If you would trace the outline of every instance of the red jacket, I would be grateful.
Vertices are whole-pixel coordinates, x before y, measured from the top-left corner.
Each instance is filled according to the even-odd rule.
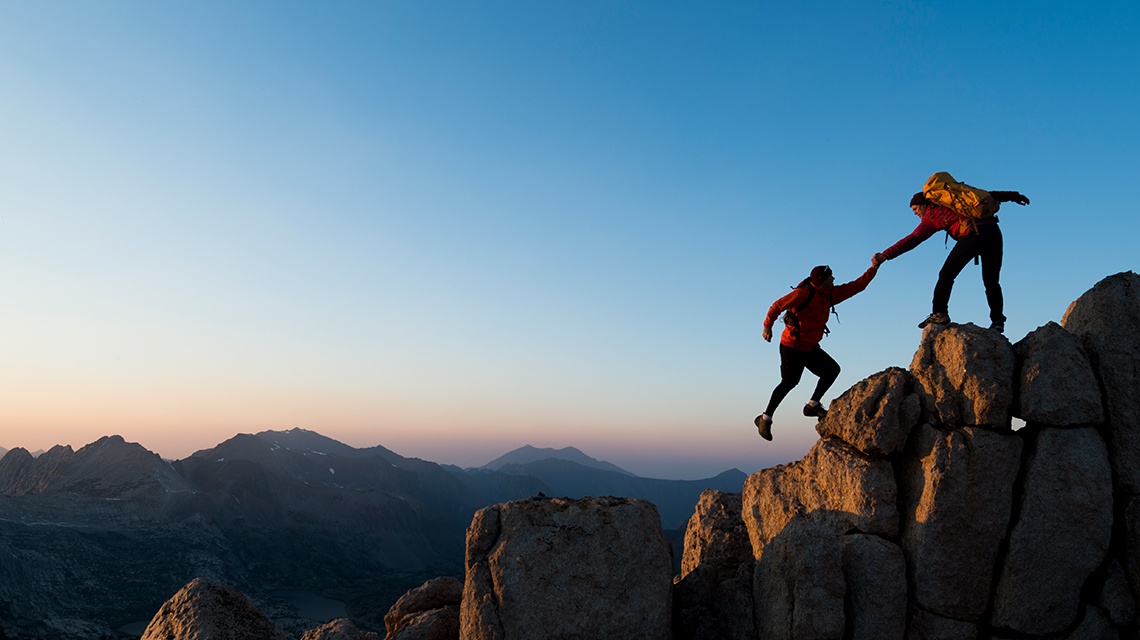
[[[947,231],[956,240],[977,232],[974,228],[960,224],[962,219],[958,213],[951,209],[942,206],[932,205],[927,208],[918,225],[911,233],[881,253],[888,259],[892,259],[914,248],[939,231]],[[974,222],[978,226],[997,223],[996,217],[978,219]]]
[[[791,327],[786,326],[781,337],[780,344],[799,350],[810,351],[818,346],[824,334],[831,307],[854,296],[865,289],[874,277],[877,270],[873,267],[868,269],[856,280],[824,290],[817,290],[805,307],[796,312],[799,322],[798,336],[794,336]],[[798,307],[809,295],[809,285],[796,289],[777,300],[771,305],[764,322],[764,327],[770,329],[781,312]]]

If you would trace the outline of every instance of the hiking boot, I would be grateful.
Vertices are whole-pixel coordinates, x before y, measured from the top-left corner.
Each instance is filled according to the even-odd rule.
[[[946,325],[950,323],[950,318],[946,312],[933,312],[917,326],[920,328],[924,328],[929,325]]]
[[[757,427],[760,437],[768,441],[772,441],[772,431],[771,433],[772,418],[765,413],[763,413],[755,418],[754,422]]]
[[[1005,326],[1004,321],[993,321],[988,329],[996,331],[1000,333],[1004,333]]]
[[[818,401],[810,400],[804,405],[803,414],[808,417],[816,417],[821,419],[828,413]]]

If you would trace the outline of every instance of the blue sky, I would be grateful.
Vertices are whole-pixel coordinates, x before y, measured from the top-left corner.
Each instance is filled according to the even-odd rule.
[[[778,379],[778,348],[759,339],[765,309],[817,264],[831,264],[840,282],[858,277],[874,254],[908,233],[917,222],[906,203],[932,172],[941,170],[982,188],[1021,190],[1033,204],[1003,209],[1007,335],[1014,341],[1063,313],[1068,304],[1102,277],[1137,267],[1135,173],[1140,161],[1139,7],[1133,3],[834,2],[812,7],[770,2],[392,2],[5,2],[0,10],[0,446],[39,449],[118,433],[168,457],[183,457],[241,432],[305,427],[356,446],[384,445],[408,456],[474,467],[518,446],[573,447],[646,476],[697,478],[735,467],[747,472],[801,457],[817,436],[798,410],[815,380],[807,377],[776,414],[774,443],[759,441],[752,423]],[[883,268],[866,292],[843,304],[824,346],[845,368],[826,401],[877,370],[910,364],[946,247],[938,236]],[[954,321],[988,322],[978,269],[970,265],[959,278],[950,307]]]

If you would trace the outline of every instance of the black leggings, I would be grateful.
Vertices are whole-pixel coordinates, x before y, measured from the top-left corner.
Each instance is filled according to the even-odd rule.
[[[786,396],[800,381],[805,368],[820,378],[811,399],[819,402],[841,372],[839,364],[818,345],[811,351],[804,351],[791,348],[781,344],[779,348],[781,357],[781,381],[773,392],[766,413],[770,418]]]
[[[978,225],[978,232],[959,239],[941,268],[933,294],[932,311],[948,313],[948,305],[955,279],[966,265],[975,257],[980,257],[982,278],[989,307],[991,321],[1004,322],[1006,318],[1003,314],[1003,297],[999,280],[1003,254],[1003,239],[998,223]]]

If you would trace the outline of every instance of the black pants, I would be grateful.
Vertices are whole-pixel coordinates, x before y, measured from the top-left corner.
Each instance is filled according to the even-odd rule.
[[[820,377],[811,399],[818,402],[838,377],[840,370],[839,364],[818,345],[813,351],[804,351],[791,348],[781,344],[779,348],[781,357],[781,381],[774,390],[765,413],[771,418],[778,406],[786,396],[800,382],[804,368]]]
[[[989,307],[991,321],[1004,323],[1002,290],[999,282],[1003,253],[1003,239],[998,223],[979,225],[978,233],[966,236],[957,241],[940,271],[933,295],[932,311],[948,313],[948,305],[955,279],[965,266],[976,257],[980,257],[982,278]]]

